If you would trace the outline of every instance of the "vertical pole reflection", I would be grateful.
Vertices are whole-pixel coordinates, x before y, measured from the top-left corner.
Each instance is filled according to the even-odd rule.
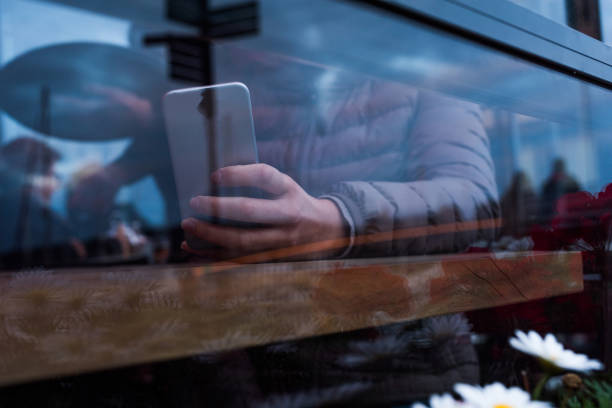
[[[216,125],[216,116],[217,111],[216,102],[216,91],[212,88],[202,91],[202,98],[197,108],[200,113],[204,116],[204,128],[206,133],[203,136],[206,140],[208,151],[208,158],[209,168],[207,169],[208,173],[205,177],[210,177],[210,174],[217,169],[219,165],[217,152],[218,148],[217,144]],[[210,194],[214,196],[218,195],[218,186],[214,183],[210,183]],[[218,217],[218,214],[213,214],[213,219]]]

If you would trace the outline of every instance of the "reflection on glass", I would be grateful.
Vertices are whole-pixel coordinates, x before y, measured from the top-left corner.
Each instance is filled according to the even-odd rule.
[[[603,282],[609,242],[610,142],[609,91],[440,32],[340,2],[296,1],[292,13],[267,1],[261,8],[270,22],[259,36],[214,44],[214,83],[242,82],[250,89],[251,109],[230,112],[254,127],[258,160],[226,164],[223,149],[206,149],[204,125],[198,109],[202,95],[164,118],[161,99],[168,91],[202,84],[176,83],[166,76],[165,62],[136,47],[72,41],[30,48],[3,63],[0,71],[0,109],[29,132],[5,130],[0,145],[1,268],[0,340],[8,351],[0,357],[0,384],[169,359],[180,359],[168,364],[141,366],[135,380],[149,396],[153,389],[170,390],[179,406],[219,403],[219,390],[227,390],[225,404],[300,405],[350,401],[375,404],[406,404],[448,390],[458,381],[520,383],[515,356],[508,349],[507,334],[517,328],[566,333],[565,342],[600,359],[609,357],[596,338],[603,330],[585,276],[592,282]],[[193,178],[220,187],[216,194],[193,190],[185,202],[193,213],[181,215],[176,187],[182,180],[175,167],[188,162],[199,163]],[[217,148],[252,139],[251,131],[222,120]],[[187,128],[177,133],[190,157],[171,155],[166,125],[172,120]],[[207,244],[198,249],[186,242],[186,232]],[[67,145],[83,150],[83,158],[67,153]],[[184,113],[201,127],[193,130]],[[71,394],[67,406],[83,397]],[[125,194],[137,184],[141,193]],[[349,16],[354,25],[338,24]],[[509,364],[492,362],[501,355]]]
[[[600,17],[602,36],[602,40],[608,44],[612,41],[612,3],[605,1],[599,1],[599,8],[601,19]]]
[[[540,14],[561,24],[567,24],[567,16],[566,3],[562,1],[548,0],[509,0],[536,13]]]
[[[67,224],[89,252],[78,262],[120,261],[151,261],[153,253],[167,253],[170,258],[185,257],[183,250],[207,260],[234,259],[281,248],[285,251],[250,259],[374,256],[387,256],[462,251],[475,242],[494,242],[500,228],[518,238],[528,233],[532,224],[546,225],[553,215],[556,200],[566,193],[578,191],[582,185],[595,190],[605,183],[600,176],[605,169],[596,157],[607,145],[601,138],[608,123],[594,108],[568,112],[579,101],[568,99],[533,112],[541,117],[501,109],[480,93],[476,102],[395,80],[375,79],[345,70],[320,66],[291,58],[228,46],[216,47],[217,81],[222,82],[242,81],[250,88],[260,166],[222,169],[211,175],[193,174],[220,186],[247,187],[267,193],[267,199],[210,197],[193,194],[192,209],[203,217],[224,210],[229,220],[258,224],[259,228],[227,229],[199,220],[180,219],[160,99],[164,92],[177,86],[164,80],[153,59],[109,45],[66,44],[33,51],[4,66],[3,78],[15,80],[4,97],[6,111],[41,132],[47,121],[33,120],[19,107],[29,103],[39,105],[41,96],[32,80],[57,84],[43,102],[50,124],[70,120],[71,126],[54,125],[47,131],[60,138],[130,138],[132,144],[114,161],[103,166],[85,165],[70,175],[64,212]],[[165,209],[163,229],[147,226],[150,215],[138,213],[139,203],[121,203],[116,200],[120,188],[151,175],[159,190],[157,210]],[[543,69],[531,68],[536,77],[551,78],[540,84],[544,87],[563,82],[590,106],[600,106],[592,100],[608,97],[602,91]],[[108,72],[126,70],[146,81],[159,80],[155,88],[131,85],[128,91],[109,74],[99,75],[90,70],[112,55],[114,61]],[[21,72],[36,61],[46,61],[70,51],[73,59],[88,63],[82,67],[63,59],[42,79]],[[214,253],[196,253],[187,245],[178,248],[185,229],[220,249]],[[516,61],[507,61],[518,68],[508,71],[506,63],[499,66],[507,81],[517,81],[510,73],[528,71]],[[457,65],[455,83],[472,75]],[[94,130],[83,134],[78,123],[98,123]],[[76,81],[63,80],[63,72],[74,72]],[[136,241],[142,253],[129,246]],[[512,106],[522,103],[515,95]],[[498,93],[507,86],[498,83]],[[561,188],[554,183],[573,184]]]

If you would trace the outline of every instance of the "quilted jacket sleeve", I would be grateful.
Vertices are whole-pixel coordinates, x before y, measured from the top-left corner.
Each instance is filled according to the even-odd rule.
[[[482,123],[482,113],[477,105],[460,101],[429,92],[419,92],[417,109],[404,152],[406,173],[403,181],[349,181],[336,183],[327,195],[341,201],[348,211],[357,242],[348,255],[392,255],[452,252],[464,249],[471,243],[483,239],[493,239],[496,232],[496,221],[499,215],[499,202],[488,138]],[[367,238],[359,245],[360,237],[373,237],[380,232],[391,232],[392,238],[374,242]],[[445,231],[428,231],[412,237],[410,231],[422,230],[426,226],[440,226]]]

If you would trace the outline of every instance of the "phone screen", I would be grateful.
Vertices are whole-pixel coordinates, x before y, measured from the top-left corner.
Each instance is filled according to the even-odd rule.
[[[164,98],[164,112],[168,139],[170,148],[177,191],[182,218],[197,216],[189,205],[189,200],[196,195],[224,195],[224,191],[219,191],[210,182],[210,174],[218,168],[234,165],[258,163],[249,91],[247,87],[239,82],[205,87],[184,89],[169,92]]]

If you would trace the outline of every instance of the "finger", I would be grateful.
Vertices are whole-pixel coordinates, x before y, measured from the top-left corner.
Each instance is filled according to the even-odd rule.
[[[280,224],[289,224],[295,222],[295,215],[291,212],[291,208],[284,201],[239,197],[196,196],[190,200],[190,206],[199,213],[238,221],[277,225]]]
[[[256,164],[231,166],[222,168],[214,172],[211,177],[214,182],[220,185],[238,187],[255,187],[276,195],[280,195],[285,193],[296,186],[292,179],[273,167],[262,163]]]
[[[220,246],[228,249],[240,252],[254,252],[279,247],[288,246],[288,238],[286,232],[279,228],[257,229],[251,229],[253,230],[218,225],[207,223],[203,221],[192,218],[187,218],[181,223],[181,227],[187,232],[197,238]]]

